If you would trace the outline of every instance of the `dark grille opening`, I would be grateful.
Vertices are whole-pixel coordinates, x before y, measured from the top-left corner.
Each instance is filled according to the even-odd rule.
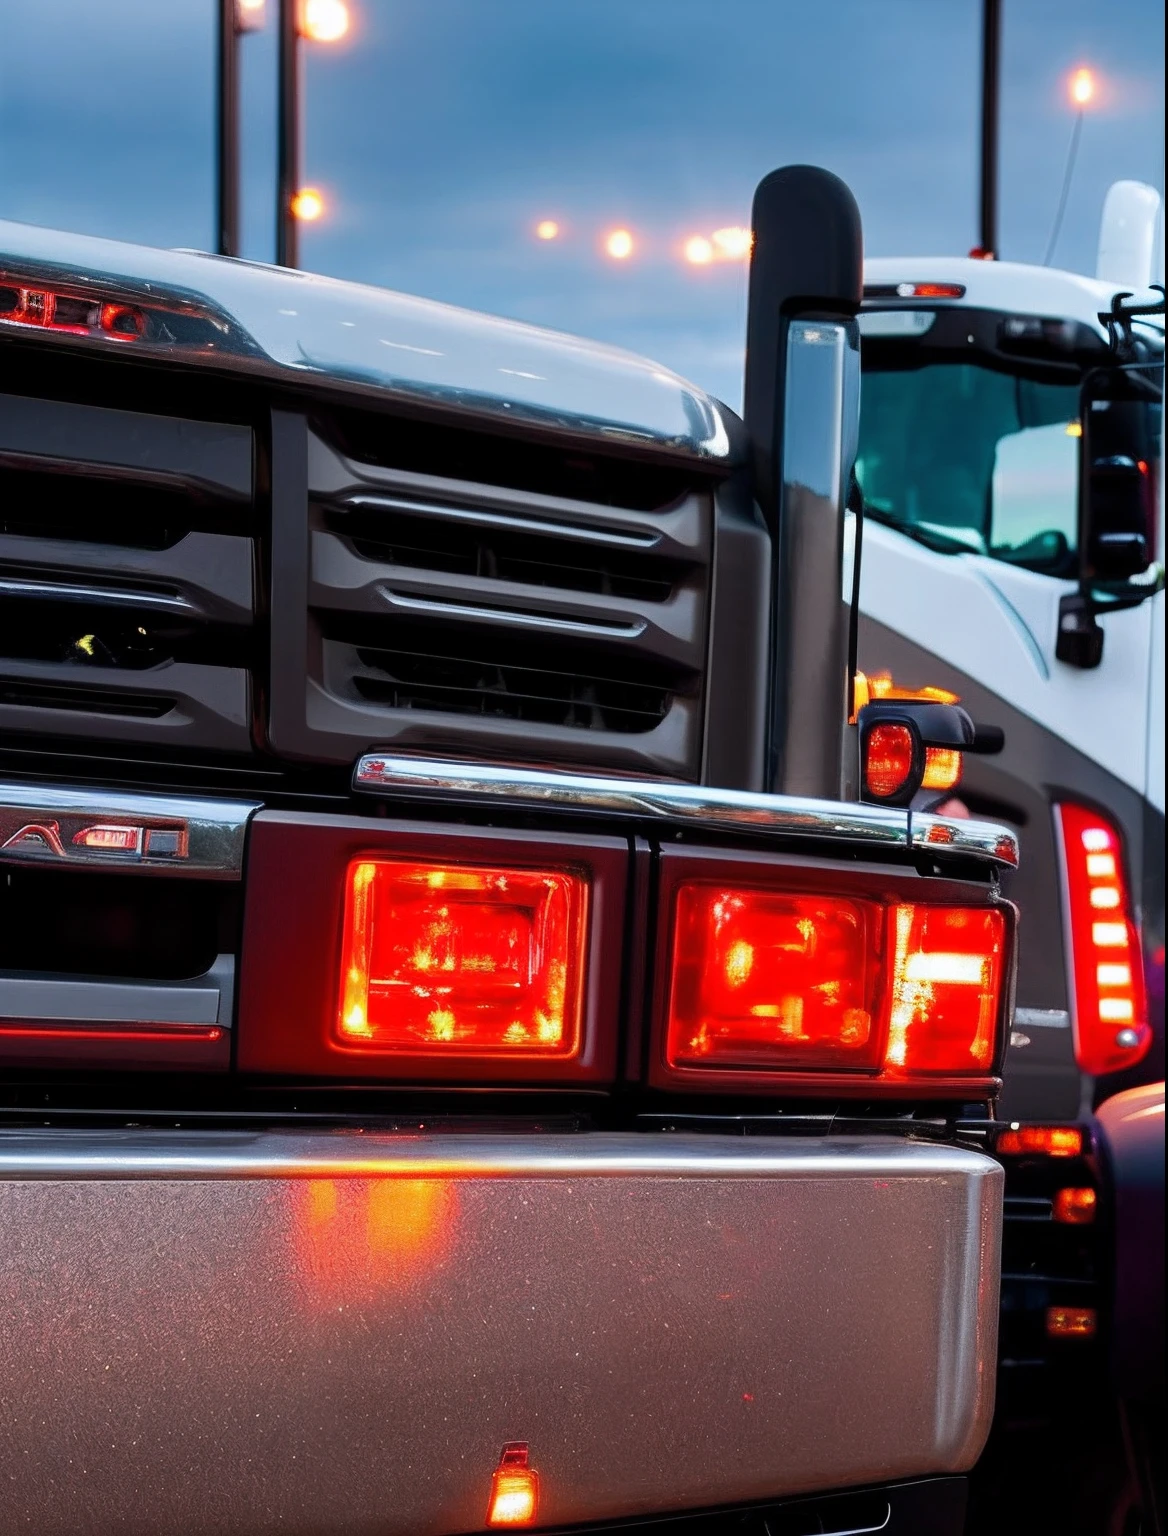
[[[88,468],[82,475],[46,468],[33,471],[0,466],[0,532],[49,539],[72,540],[148,550],[167,550],[192,530],[246,534],[250,526],[250,509],[231,504],[224,505],[190,491],[102,478]]]
[[[450,634],[435,633],[424,646],[415,635],[392,647],[359,645],[356,649],[358,667],[351,682],[360,698],[395,709],[436,711],[568,727],[581,730],[636,734],[653,730],[665,717],[675,688],[653,669],[612,659],[611,670],[600,671],[595,663],[581,671],[581,656],[562,654],[540,640],[536,654],[530,644],[520,649],[501,644],[498,636],[465,637],[455,650]]]
[[[92,713],[148,719],[159,719],[175,708],[176,700],[164,696],[126,693],[103,687],[89,688],[71,687],[34,680],[8,679],[0,678],[0,704],[64,711]]]
[[[636,510],[654,510],[669,506],[693,489],[693,473],[626,459],[610,458],[543,445],[527,437],[519,448],[513,438],[417,421],[352,412],[338,413],[316,424],[318,432],[349,457],[372,465]]]
[[[234,948],[234,893],[212,883],[139,877],[134,874],[11,868],[0,886],[0,969],[55,974],[72,972],[85,975],[170,980],[196,977],[206,972],[218,954]]]
[[[156,617],[145,609],[139,612],[122,610],[112,614],[108,608],[77,603],[5,598],[0,609],[0,659],[66,664],[78,668],[78,681],[86,668],[110,668],[138,672],[171,661],[195,661],[213,665],[240,666],[250,661],[251,637],[246,634]]]
[[[566,590],[590,592],[637,602],[660,603],[669,600],[681,570],[655,556],[651,564],[643,557],[545,536],[457,524],[437,518],[415,517],[394,512],[376,513],[331,509],[326,513],[329,525],[349,539],[355,551],[363,557],[390,564]]]

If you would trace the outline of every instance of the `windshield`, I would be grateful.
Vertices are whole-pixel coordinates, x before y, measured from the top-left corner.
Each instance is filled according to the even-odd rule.
[[[1073,574],[1077,515],[1078,385],[1042,382],[974,363],[938,361],[911,368],[864,367],[857,475],[866,511],[943,551],[971,550],[1054,574]]]

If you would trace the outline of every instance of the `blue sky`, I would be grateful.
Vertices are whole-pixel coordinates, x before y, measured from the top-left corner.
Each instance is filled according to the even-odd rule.
[[[303,266],[594,336],[650,355],[739,404],[745,275],[734,267],[687,268],[676,255],[685,234],[747,221],[753,185],[774,165],[811,160],[848,179],[861,203],[869,253],[964,253],[975,240],[979,0],[353,0],[355,34],[339,48],[314,48],[309,59],[306,179],[326,192],[330,217],[304,234]],[[5,0],[0,76],[0,216],[160,245],[207,247],[213,238],[212,111],[214,0]],[[1085,62],[1100,71],[1105,97],[1086,122],[1057,264],[1091,270],[1103,193],[1111,180],[1129,176],[1163,186],[1163,9],[1155,0],[1005,0],[1001,246],[1007,257],[1040,260],[1050,230],[1072,121],[1063,92],[1069,71]],[[272,259],[276,0],[265,33],[244,39],[245,256]],[[619,267],[598,255],[600,232],[624,223],[643,241],[638,259]],[[561,219],[566,238],[544,246],[531,237],[535,220]]]

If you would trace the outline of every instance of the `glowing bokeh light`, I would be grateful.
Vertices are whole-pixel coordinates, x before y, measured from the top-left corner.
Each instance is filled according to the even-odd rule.
[[[604,241],[604,248],[608,256],[614,260],[623,261],[631,257],[634,250],[634,240],[630,230],[619,228],[609,232]]]
[[[291,199],[291,212],[298,221],[313,222],[322,217],[325,207],[323,196],[316,188],[302,188]]]
[[[748,256],[752,246],[752,233],[750,229],[738,226],[732,226],[715,230],[710,238],[715,251],[720,259],[729,260],[742,260]]]
[[[543,219],[536,225],[535,232],[538,239],[542,241],[553,241],[561,235],[561,226],[555,219]]]
[[[693,265],[708,265],[714,260],[714,248],[709,239],[701,235],[695,235],[686,239],[683,248],[683,253],[686,261]]]
[[[303,0],[300,29],[303,36],[313,41],[325,43],[340,41],[349,31],[350,19],[348,7],[343,0]]]
[[[1084,67],[1077,70],[1072,74],[1069,84],[1069,93],[1072,104],[1081,109],[1087,106],[1094,100],[1096,93],[1096,82],[1093,72],[1089,69]]]

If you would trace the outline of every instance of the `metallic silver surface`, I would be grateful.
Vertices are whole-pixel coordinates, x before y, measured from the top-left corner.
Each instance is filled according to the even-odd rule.
[[[981,858],[1013,868],[1019,865],[1019,839],[1011,829],[998,824],[963,818],[949,818],[913,811],[910,820],[910,839],[913,846],[926,847],[931,854],[941,857],[950,856]]]
[[[517,1137],[36,1131],[0,1131],[0,1471],[6,1527],[36,1536],[246,1534],[422,1536],[480,1528],[502,1445],[525,1440],[541,1482],[540,1521],[549,1525],[967,1469],[981,1451],[993,1405],[1002,1170],[978,1153],[888,1140],[720,1138],[638,1134]]]
[[[496,625],[583,636],[601,636],[624,639],[635,639],[645,632],[647,622],[640,619],[625,623],[576,617],[569,619],[545,613],[530,612],[412,595],[381,585],[379,589],[386,602],[396,609],[446,619],[485,621]]]
[[[773,703],[767,786],[788,795],[831,798],[840,794],[844,773],[844,732],[850,709],[848,694],[848,605],[840,596],[844,580],[844,509],[857,443],[860,379],[858,326],[831,322],[793,321],[788,331],[781,448],[781,535],[776,552],[772,675]]]
[[[169,983],[35,975],[23,976],[9,972],[0,976],[0,1019],[19,1019],[27,1021],[82,1021],[86,1023],[110,1023],[231,1026],[235,957],[224,954],[204,976]]]
[[[632,445],[682,459],[730,463],[743,456],[744,443],[735,419],[705,394],[655,363],[614,348],[425,300],[301,272],[185,251],[161,250],[0,221],[0,278],[24,286],[68,289],[80,296],[109,297],[143,306],[178,309],[205,320],[207,336],[194,345],[90,336],[79,339],[0,321],[0,328],[39,342],[125,355],[170,355],[190,365],[239,372],[288,385],[308,383],[387,400],[431,404],[460,415],[526,426],[583,442]]]
[[[907,812],[876,807],[626,778],[605,778],[482,764],[370,754],[361,757],[354,772],[354,790],[377,792],[387,799],[416,798],[434,801],[483,800],[520,807],[540,806],[603,813],[611,817],[716,830],[722,829],[852,840],[904,847],[907,843]]]
[[[0,598],[31,598],[62,602],[75,602],[98,607],[122,607],[184,614],[193,610],[190,602],[180,594],[159,592],[146,589],[121,589],[111,586],[85,584],[31,576],[27,577],[0,577]]]
[[[24,863],[124,869],[234,880],[241,878],[246,826],[258,803],[117,792],[103,789],[79,790],[50,785],[0,781],[0,863]],[[137,851],[126,852],[78,846],[71,840],[82,828],[113,824],[143,828]],[[152,851],[150,833],[178,833],[176,851],[163,854]]]

